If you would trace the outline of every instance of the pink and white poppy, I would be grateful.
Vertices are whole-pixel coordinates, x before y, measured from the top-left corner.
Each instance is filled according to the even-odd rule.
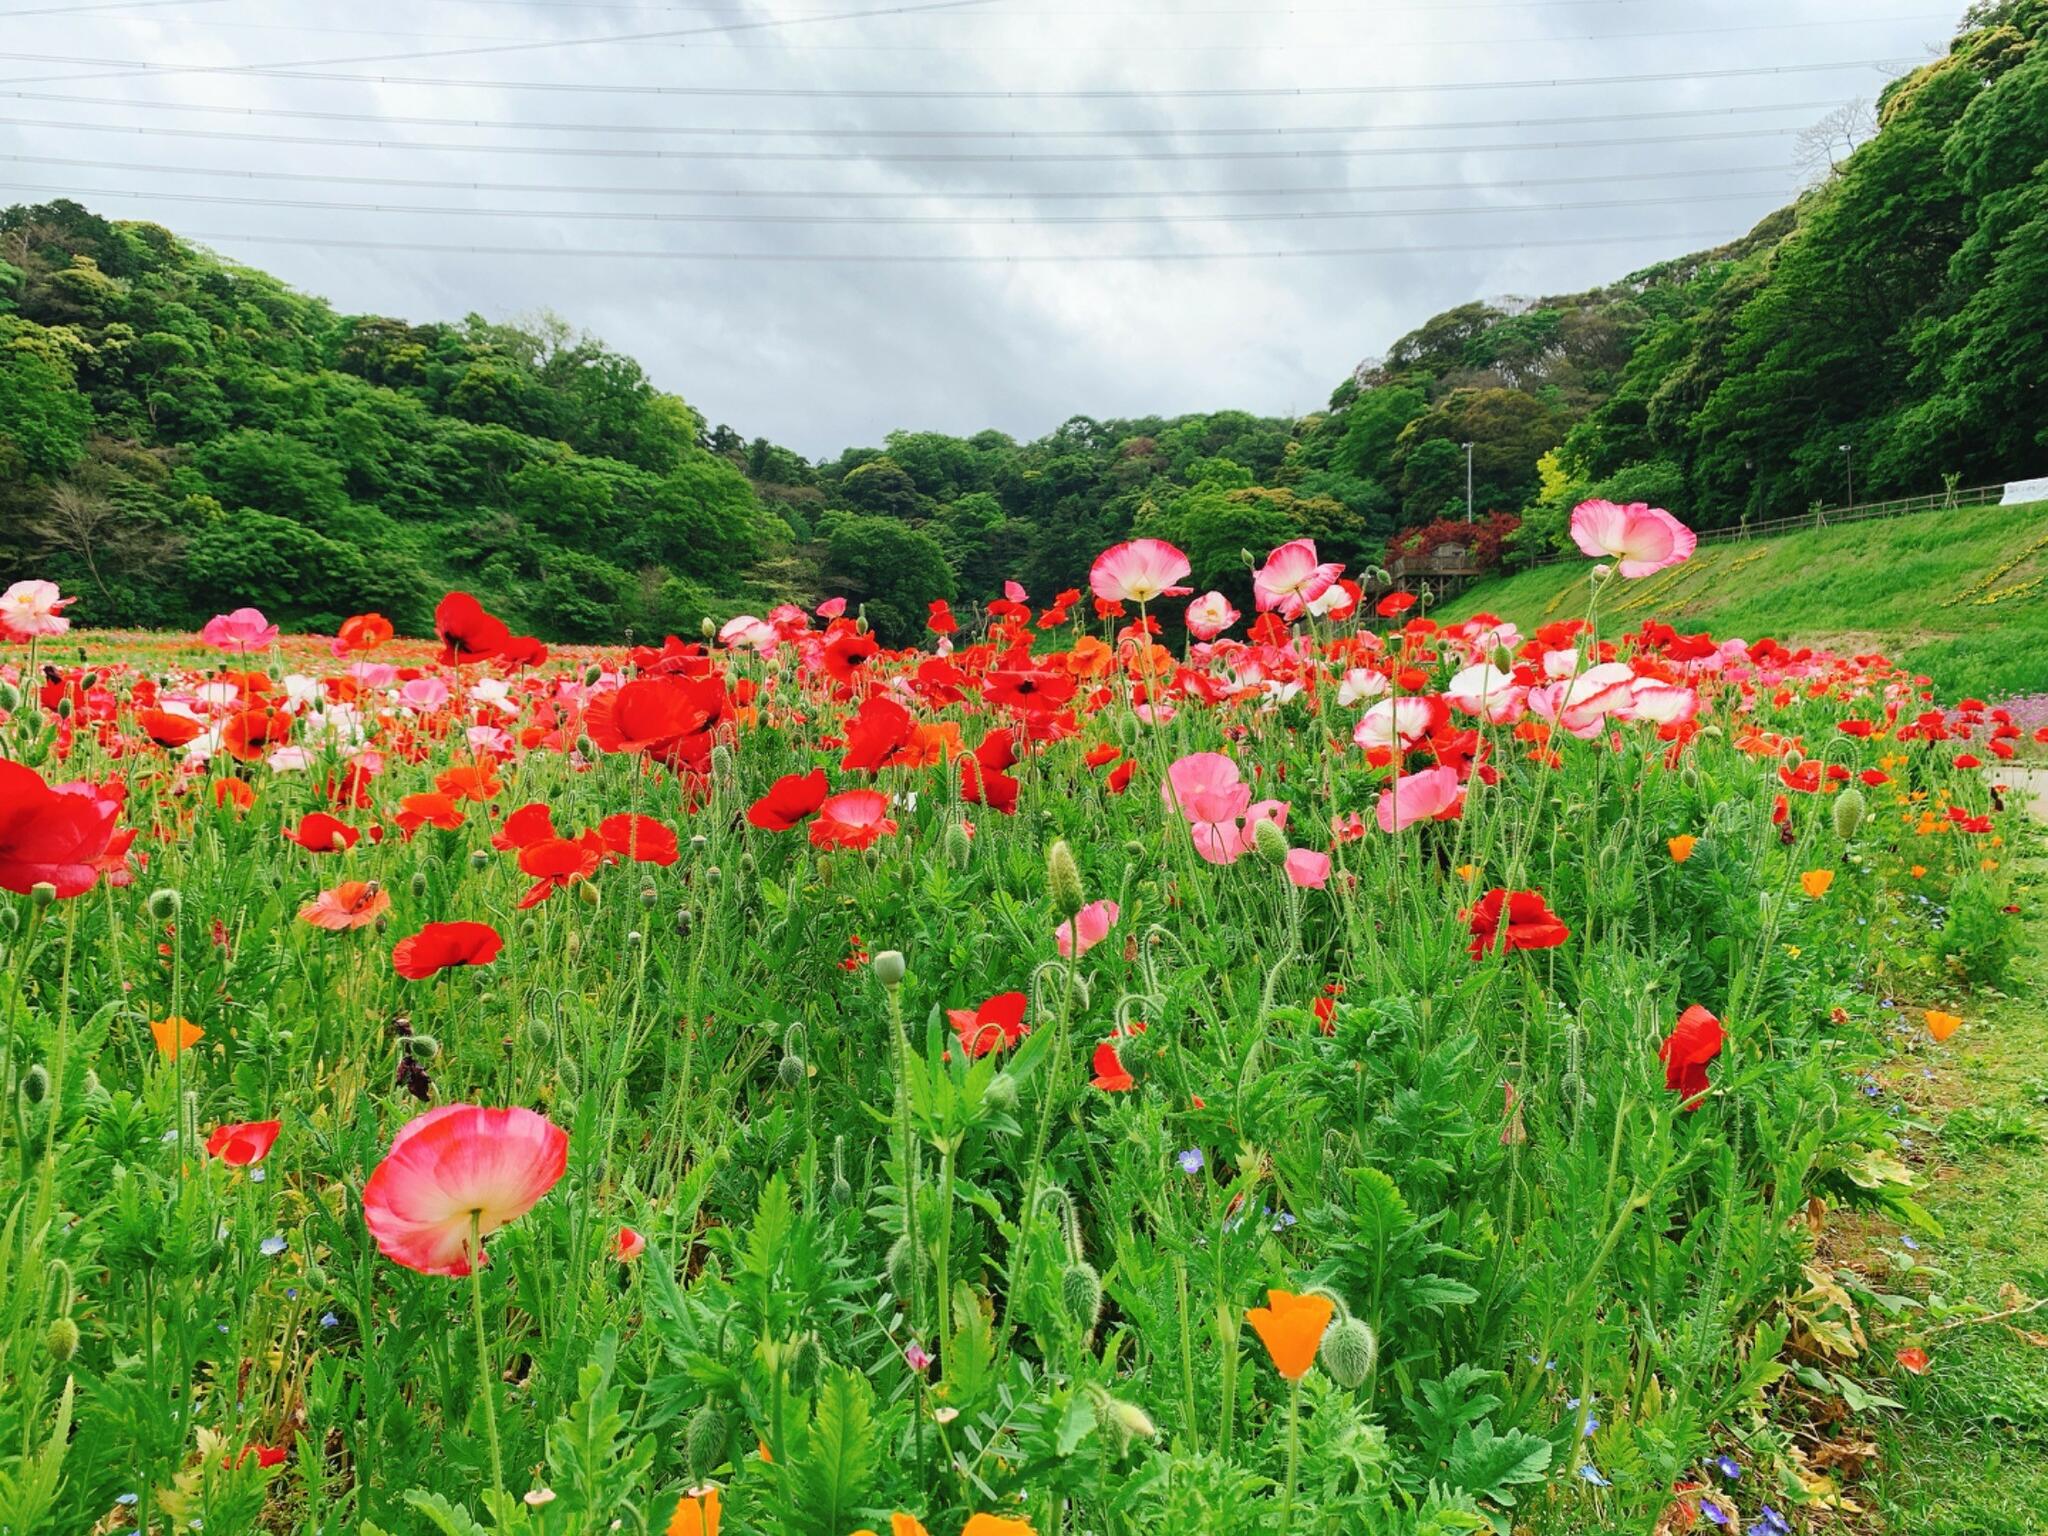
[[[452,692],[447,682],[436,676],[422,676],[407,680],[399,689],[399,701],[408,708],[420,713],[432,713],[446,706],[452,697]]]
[[[1209,591],[1189,602],[1185,615],[1185,622],[1190,634],[1203,641],[1211,641],[1239,620],[1240,614],[1221,592]]]
[[[752,614],[741,614],[726,622],[719,631],[718,639],[728,647],[765,653],[774,649],[780,638],[772,625]]]
[[[69,630],[70,621],[61,610],[76,599],[63,597],[55,583],[44,580],[23,580],[12,583],[0,597],[0,634],[22,640],[38,637],[61,635]]]
[[[1099,900],[1085,905],[1071,922],[1062,922],[1055,930],[1056,945],[1061,956],[1077,958],[1106,938],[1119,916],[1119,905],[1113,901]]]
[[[1391,683],[1385,674],[1366,668],[1350,668],[1344,675],[1338,686],[1338,701],[1342,707],[1351,708],[1369,700],[1380,698],[1391,691]]]
[[[1631,716],[1660,725],[1682,724],[1691,721],[1697,714],[1699,707],[1698,694],[1694,689],[1649,678],[1637,678],[1632,685]]]
[[[1514,719],[1522,712],[1526,689],[1516,684],[1512,675],[1486,663],[1479,663],[1457,673],[1446,687],[1444,696],[1452,707],[1466,714],[1498,724]]]
[[[429,1111],[405,1125],[363,1188],[364,1219],[381,1252],[393,1261],[428,1275],[467,1276],[476,1257],[471,1253],[472,1223],[479,1239],[529,1211],[555,1184],[565,1172],[569,1135],[542,1116],[524,1108],[492,1108],[457,1103]]]
[[[1356,584],[1338,580],[1318,597],[1309,600],[1306,605],[1308,611],[1313,617],[1340,620],[1350,616],[1358,606],[1359,596]]]
[[[1634,673],[1624,662],[1598,664],[1569,680],[1531,689],[1527,699],[1531,713],[1554,723],[1574,736],[1589,740],[1598,735],[1606,718],[1633,707]]]
[[[1106,601],[1131,601],[1146,605],[1162,596],[1183,596],[1192,589],[1178,584],[1192,572],[1186,554],[1167,542],[1150,538],[1133,540],[1112,546],[1097,556],[1090,570],[1090,586],[1095,596]]]
[[[1396,778],[1379,797],[1376,814],[1381,830],[1392,835],[1420,821],[1457,819],[1462,813],[1465,791],[1455,770],[1449,767],[1440,766]]]
[[[1285,620],[1300,618],[1308,603],[1324,595],[1340,576],[1344,566],[1336,563],[1320,563],[1314,541],[1304,538],[1288,542],[1270,551],[1266,563],[1253,572],[1254,593],[1258,612],[1278,611]]]
[[[253,607],[244,607],[210,618],[199,634],[204,644],[230,654],[242,654],[267,649],[278,637],[278,627],[268,622],[260,610]]]
[[[1687,560],[1697,545],[1696,535],[1667,511],[1640,503],[1624,505],[1597,499],[1579,504],[1571,516],[1571,534],[1580,551],[1593,558],[1611,557],[1619,561],[1619,573],[1625,578],[1641,578]]]
[[[1448,722],[1448,709],[1442,697],[1433,695],[1410,695],[1397,698],[1383,699],[1371,706],[1360,719],[1353,733],[1354,743],[1368,751],[1391,752],[1397,747],[1411,751]]]

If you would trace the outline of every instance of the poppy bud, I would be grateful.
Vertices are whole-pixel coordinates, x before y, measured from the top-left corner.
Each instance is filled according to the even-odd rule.
[[[583,682],[586,687],[595,685],[602,677],[602,668],[595,663],[586,668],[583,674]]]
[[[1833,823],[1837,836],[1845,842],[1852,840],[1867,814],[1867,803],[1860,789],[1851,787],[1844,790],[1837,796],[1832,809]]]
[[[60,718],[69,719],[74,711],[71,697],[67,695],[60,699],[56,707],[56,713]]]
[[[1096,1387],[1090,1394],[1094,1408],[1098,1428],[1115,1442],[1121,1455],[1135,1439],[1150,1440],[1156,1437],[1158,1429],[1150,1417],[1137,1405],[1116,1397]]]
[[[790,1384],[799,1392],[809,1392],[815,1388],[828,1361],[821,1343],[815,1334],[807,1334],[797,1340],[790,1354],[787,1372]]]
[[[733,769],[733,753],[731,747],[722,741],[713,746],[710,755],[710,768],[713,778],[726,779],[731,777]]]
[[[985,1103],[999,1112],[1007,1112],[1015,1108],[1018,1101],[1018,1089],[1014,1077],[1005,1071],[990,1081],[984,1095]]]
[[[853,1198],[853,1191],[849,1181],[842,1174],[834,1178],[831,1185],[831,1197],[836,1206],[845,1206],[850,1204]]]
[[[177,890],[170,888],[160,888],[151,893],[146,904],[151,916],[161,921],[171,919],[177,915],[181,906],[181,895]]]
[[[971,840],[961,824],[955,822],[949,824],[944,834],[943,843],[944,854],[949,863],[957,869],[965,869],[970,861],[971,849]]]
[[[692,931],[693,921],[693,913],[689,907],[683,907],[677,910],[674,921],[674,926],[677,936],[687,938]]]
[[[738,867],[743,877],[752,878],[757,868],[756,862],[751,852],[743,851],[740,857]]]
[[[51,1358],[59,1363],[69,1362],[76,1353],[81,1339],[79,1327],[73,1319],[67,1315],[54,1318],[48,1326],[44,1339],[45,1347]]]
[[[690,847],[693,853],[700,852],[708,846],[709,838],[703,834],[693,834],[690,840]]]
[[[582,1083],[581,1069],[573,1057],[565,1056],[557,1063],[557,1074],[565,1089],[572,1094],[580,1094]]]
[[[53,904],[57,898],[56,888],[53,882],[42,881],[32,884],[29,894],[32,902],[37,908],[46,908]]]
[[[1123,850],[1126,856],[1133,860],[1142,860],[1147,857],[1148,851],[1145,845],[1135,838],[1124,843]]]
[[[644,935],[638,930],[631,930],[626,936],[626,943],[629,949],[638,949],[644,944]]]
[[[652,884],[641,887],[639,894],[639,901],[644,909],[651,909],[657,902],[660,894]]]
[[[585,880],[575,887],[577,898],[588,906],[595,907],[599,905],[601,896],[597,886]]]
[[[526,1031],[529,1042],[535,1049],[545,1050],[553,1046],[554,1038],[552,1026],[548,1020],[536,1015],[527,1022]]]
[[[489,854],[484,850],[480,848],[472,850],[469,856],[469,862],[472,869],[481,870],[486,867],[489,861]]]
[[[13,906],[0,907],[0,934],[11,936],[18,931],[19,923],[18,913]]]
[[[1069,846],[1063,838],[1052,843],[1047,852],[1047,868],[1048,890],[1056,912],[1071,921],[1085,904],[1085,894],[1078,864]]]
[[[437,1037],[430,1034],[414,1034],[401,1041],[401,1049],[407,1054],[417,1059],[432,1059],[440,1054],[440,1045]]]
[[[50,1076],[44,1064],[36,1063],[28,1068],[21,1080],[20,1091],[23,1101],[30,1105],[39,1105],[47,1098],[50,1085]]]
[[[594,758],[595,750],[591,739],[586,735],[579,735],[575,742],[575,749],[578,755],[585,758]]]
[[[707,641],[716,637],[717,627],[712,619],[707,615],[700,622],[700,634]]]
[[[777,1081],[784,1089],[792,1091],[803,1086],[807,1078],[807,1067],[802,1057],[792,1053],[785,1053],[779,1060],[777,1068]]]
[[[1286,835],[1274,821],[1262,818],[1254,824],[1253,838],[1254,849],[1261,858],[1276,867],[1284,865],[1289,851]]]
[[[0,682],[0,709],[10,713],[19,708],[22,696],[18,688],[10,683]]]
[[[716,1405],[707,1403],[692,1416],[685,1435],[685,1456],[693,1478],[705,1479],[724,1461],[727,1443],[727,1425],[724,1417]]]
[[[886,988],[893,989],[901,985],[907,973],[905,957],[897,950],[885,950],[875,954],[872,960],[872,969],[877,980]]]
[[[1320,1359],[1332,1379],[1347,1389],[1355,1389],[1363,1383],[1375,1367],[1377,1359],[1377,1342],[1371,1328],[1354,1317],[1341,1315],[1325,1332],[1320,1343]]]
[[[99,674],[95,671],[86,671],[81,675],[80,683],[81,689],[88,691],[96,687],[99,681]]]
[[[916,1255],[909,1238],[906,1234],[898,1237],[889,1250],[884,1264],[892,1291],[900,1298],[908,1298],[914,1286]]]
[[[1073,1261],[1063,1272],[1060,1281],[1062,1301],[1069,1316],[1084,1334],[1091,1332],[1099,1320],[1103,1296],[1102,1284],[1098,1271],[1084,1259]]]

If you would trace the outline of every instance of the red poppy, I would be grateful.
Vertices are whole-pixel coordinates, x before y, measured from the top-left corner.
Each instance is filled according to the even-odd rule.
[[[822,653],[822,664],[827,674],[849,691],[864,674],[866,664],[879,654],[880,646],[872,636],[849,628],[827,643]]]
[[[984,700],[999,707],[1033,711],[1057,709],[1072,699],[1077,683],[1070,673],[1031,668],[997,670],[989,673],[981,693]]]
[[[356,615],[344,620],[337,631],[336,652],[341,654],[371,651],[394,637],[395,631],[391,622],[379,613],[372,612]]]
[[[844,732],[845,752],[840,765],[844,770],[876,772],[895,761],[911,736],[913,724],[909,710],[882,695],[872,695],[863,701]]]
[[[545,643],[533,636],[512,636],[505,644],[499,654],[500,664],[508,668],[536,668],[545,664],[549,656],[549,650]]]
[[[401,797],[398,811],[394,818],[405,838],[409,840],[423,824],[431,824],[446,830],[455,830],[463,824],[463,812],[447,794],[439,792],[420,792]]]
[[[516,904],[522,909],[532,908],[557,890],[588,878],[596,872],[607,851],[604,840],[597,832],[590,831],[573,840],[559,837],[541,839],[522,849],[517,860],[521,871],[535,878],[535,882]]]
[[[1664,1063],[1666,1088],[1681,1095],[1687,1112],[1697,1110],[1701,1098],[1710,1087],[1705,1067],[1720,1054],[1725,1042],[1725,1032],[1719,1019],[1702,1006],[1693,1005],[1680,1015],[1672,1032],[1660,1047],[1660,1057]]]
[[[928,629],[934,634],[948,635],[956,632],[959,627],[947,601],[943,599],[933,599],[928,606],[929,614],[927,624]]]
[[[1107,1039],[1098,1043],[1093,1054],[1091,1085],[1100,1090],[1111,1092],[1130,1091],[1135,1085],[1135,1080],[1121,1062],[1115,1039]]]
[[[1022,1022],[1027,1003],[1026,995],[1020,991],[1010,991],[991,997],[972,1010],[948,1009],[947,1016],[967,1057],[977,1058],[993,1050],[1011,1048],[1030,1031]]]
[[[553,825],[551,806],[536,801],[523,806],[508,815],[491,840],[493,847],[500,850],[522,849],[530,844],[557,835]]]
[[[829,783],[824,769],[818,769],[806,774],[789,774],[778,778],[767,793],[749,807],[745,817],[751,825],[770,831],[786,831],[792,829],[817,812],[829,793]]]
[[[1475,960],[1496,949],[1507,951],[1561,947],[1570,937],[1570,929],[1549,909],[1542,893],[1491,888],[1468,913],[1468,925],[1473,937],[1469,951]]]
[[[315,853],[326,853],[351,849],[360,839],[360,830],[325,812],[316,811],[306,815],[296,828],[283,829],[283,838]]]
[[[594,743],[607,752],[639,752],[674,767],[702,773],[707,767],[715,732],[727,717],[730,701],[722,676],[694,677],[667,675],[634,680],[592,702],[585,715],[585,727]]]
[[[509,628],[503,621],[488,613],[477,598],[466,592],[457,591],[446,594],[437,606],[434,617],[435,632],[443,643],[439,659],[443,665],[458,665],[486,660],[500,653],[511,639]]]
[[[34,769],[8,759],[0,759],[0,888],[27,895],[39,882],[51,884],[60,898],[76,897],[91,888],[103,870],[120,812],[120,802],[85,781],[48,785]]]
[[[502,790],[502,783],[496,776],[494,763],[485,761],[455,764],[435,777],[435,788],[451,798],[483,802],[493,798]]]
[[[186,745],[198,736],[203,728],[200,722],[183,715],[174,714],[158,708],[144,708],[136,712],[136,723],[153,742],[168,749]]]
[[[1107,786],[1111,793],[1120,795],[1126,792],[1137,768],[1136,759],[1127,759],[1111,771],[1106,780]]]
[[[281,1122],[276,1120],[256,1122],[224,1124],[212,1131],[204,1146],[208,1154],[231,1166],[242,1167],[260,1163],[269,1153],[281,1130]]]
[[[230,717],[221,732],[221,746],[232,755],[244,761],[254,761],[262,757],[266,747],[286,741],[291,731],[292,717],[280,711],[256,708],[243,710]]]
[[[504,946],[502,936],[488,924],[473,921],[429,922],[420,932],[397,941],[392,956],[394,970],[407,979],[422,980],[455,966],[483,966],[494,960]]]
[[[256,798],[254,788],[242,779],[225,777],[214,780],[213,797],[216,807],[222,807],[232,802],[238,811],[245,811],[253,805]]]
[[[676,863],[679,857],[678,835],[670,827],[646,815],[619,813],[604,818],[599,824],[598,833],[608,853],[635,861],[667,867]]]

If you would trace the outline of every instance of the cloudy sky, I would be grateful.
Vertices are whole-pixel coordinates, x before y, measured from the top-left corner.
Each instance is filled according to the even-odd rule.
[[[1799,186],[1797,133],[1947,42],[1956,0],[804,0],[0,0],[0,203],[70,195],[108,216],[152,218],[352,310],[424,320],[555,314],[627,351],[712,419],[820,456],[903,427],[1040,435],[1066,418],[1238,407],[1277,414],[1313,410],[1356,363],[1433,313],[1469,298],[1568,291],[1739,233]]]

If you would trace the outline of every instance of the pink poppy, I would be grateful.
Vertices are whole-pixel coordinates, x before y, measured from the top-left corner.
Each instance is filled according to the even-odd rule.
[[[71,621],[62,614],[62,609],[76,599],[62,597],[57,584],[44,580],[24,580],[13,583],[0,598],[0,635],[25,640],[35,637],[60,635],[68,630]]]
[[[1617,558],[1621,576],[1632,579],[1646,576],[1689,559],[1697,544],[1696,535],[1667,511],[1638,502],[1625,506],[1607,500],[1582,502],[1571,515],[1571,534],[1580,551],[1593,558]]]
[[[1527,700],[1530,711],[1538,717],[1553,722],[1580,739],[1589,740],[1599,735],[1607,717],[1633,708],[1635,674],[1625,662],[1601,663],[1566,681],[1531,689]]]
[[[278,637],[278,627],[268,622],[259,609],[244,607],[210,619],[200,633],[200,640],[207,645],[227,653],[245,653],[267,649]]]
[[[448,684],[439,677],[423,676],[407,680],[399,689],[400,702],[412,709],[425,713],[437,711],[449,703],[452,694]]]
[[[1448,722],[1448,708],[1441,696],[1410,696],[1383,699],[1369,707],[1354,729],[1353,738],[1357,745],[1369,751],[1392,752],[1397,746],[1405,751],[1414,749]]]
[[[1099,900],[1082,907],[1073,922],[1062,922],[1055,930],[1057,950],[1063,956],[1077,958],[1106,938],[1119,916],[1119,905],[1113,901]],[[1078,930],[1078,943],[1074,937]]]
[[[1188,606],[1185,613],[1185,622],[1189,632],[1199,640],[1210,641],[1237,622],[1241,615],[1220,592],[1210,591],[1194,599]]]
[[[819,604],[815,611],[818,616],[830,620],[844,616],[848,601],[843,597],[827,598]]]
[[[1009,601],[1015,603],[1024,603],[1027,599],[1027,592],[1022,584],[1014,580],[1006,580],[1003,585],[1005,598]]]
[[[813,845],[823,848],[838,847],[865,849],[879,838],[896,833],[897,823],[886,815],[888,800],[879,791],[853,790],[830,796],[822,802],[810,827],[810,839]]]
[[[765,653],[775,648],[780,638],[773,627],[756,616],[749,614],[735,616],[720,628],[718,636],[721,643],[737,649],[747,649]]]
[[[1190,589],[1177,584],[1192,571],[1187,557],[1176,547],[1158,539],[1138,539],[1112,546],[1097,556],[1090,571],[1090,584],[1094,595],[1106,601],[1131,601],[1147,604],[1159,597],[1185,595]]]
[[[1288,880],[1296,886],[1309,889],[1324,889],[1331,872],[1331,860],[1327,854],[1304,848],[1294,848],[1287,853],[1284,868]]]
[[[542,1116],[524,1108],[490,1108],[456,1103],[427,1112],[405,1126],[368,1180],[363,1195],[365,1221],[381,1252],[397,1263],[429,1275],[467,1276],[477,1255],[471,1253],[472,1223],[478,1240],[525,1213],[552,1189],[565,1172],[569,1135]]]
[[[1490,664],[1481,663],[1463,669],[1455,675],[1445,689],[1444,696],[1450,706],[1466,714],[1497,724],[1512,720],[1522,713],[1527,693],[1526,688],[1516,684],[1512,675]]]
[[[1271,551],[1265,564],[1253,572],[1254,593],[1258,612],[1277,611],[1288,621],[1300,617],[1307,604],[1323,596],[1342,574],[1342,564],[1320,563],[1314,541],[1304,538],[1285,543]]]
[[[1439,766],[1397,778],[1380,796],[1377,808],[1377,819],[1381,830],[1390,834],[1397,833],[1420,821],[1457,819],[1462,813],[1465,791],[1455,769]]]

